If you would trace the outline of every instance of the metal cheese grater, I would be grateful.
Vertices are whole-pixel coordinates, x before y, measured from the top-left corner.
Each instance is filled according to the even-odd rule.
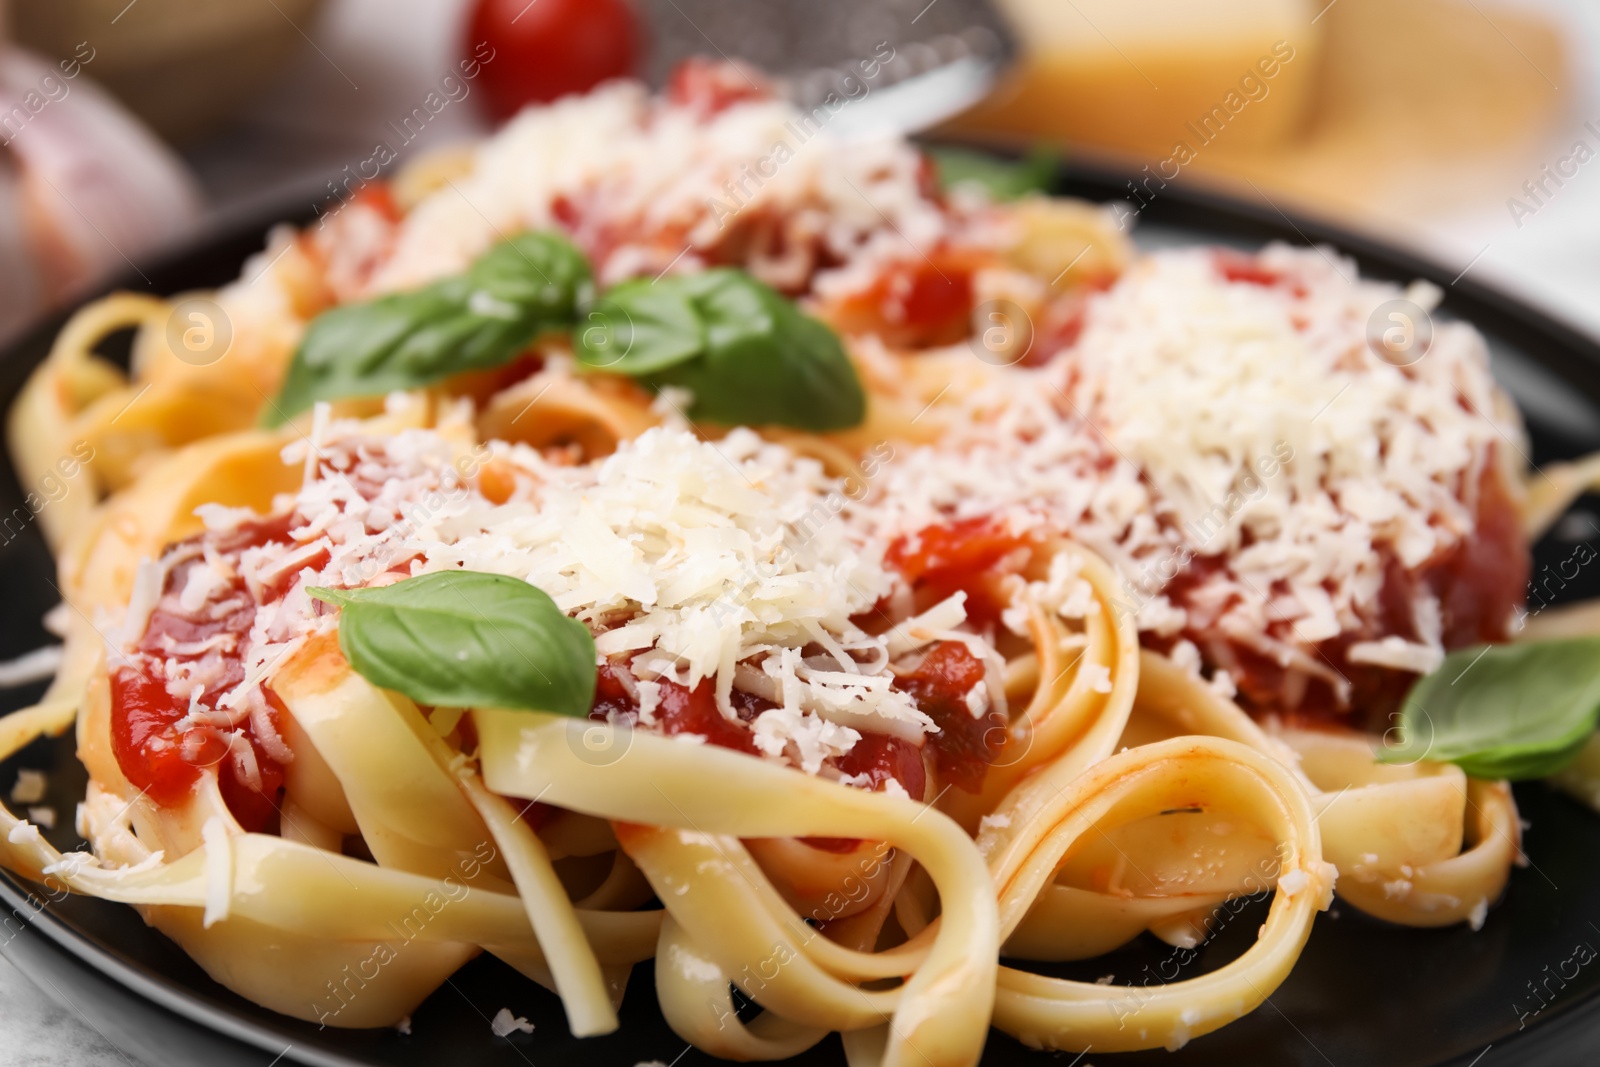
[[[936,124],[980,100],[1017,51],[1010,28],[987,0],[642,0],[652,37],[646,77],[659,86],[679,60],[698,55],[747,61],[777,79],[780,90],[804,110],[823,106],[832,94],[837,113],[829,124],[840,133],[913,132]]]

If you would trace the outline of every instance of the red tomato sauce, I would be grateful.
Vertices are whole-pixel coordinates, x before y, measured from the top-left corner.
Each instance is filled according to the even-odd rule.
[[[888,565],[899,571],[912,588],[919,611],[958,592],[966,592],[967,617],[980,627],[995,626],[1009,603],[1006,581],[1025,562],[1034,543],[1029,537],[1016,534],[990,517],[976,517],[928,527],[911,537],[902,536],[891,543],[885,558]]]
[[[693,222],[645,223],[636,215],[618,216],[603,185],[555,195],[549,205],[553,220],[595,265],[597,274],[618,248],[627,245],[648,245],[661,254],[660,267],[665,269],[678,261],[689,241]],[[681,61],[670,73],[663,93],[669,105],[693,111],[704,122],[739,104],[772,99],[776,94],[772,85],[750,68],[734,62],[697,56]],[[777,227],[781,221],[760,210],[744,211],[743,196],[733,201],[740,209],[711,246],[694,248],[695,254],[711,265],[745,265],[751,232]],[[787,290],[794,294],[805,290],[803,286]]]
[[[206,607],[191,615],[169,610],[167,598],[182,590],[192,568],[206,564],[200,557],[172,567],[162,590],[163,600],[152,613],[146,630],[126,664],[111,670],[110,730],[113,752],[127,780],[160,804],[180,803],[207,767],[217,766],[220,791],[232,814],[247,831],[264,831],[275,824],[283,786],[284,768],[263,746],[248,716],[236,726],[251,746],[259,774],[259,791],[241,780],[219,728],[200,725],[181,726],[190,709],[190,701],[172,696],[161,674],[166,663],[198,662],[205,654],[221,657],[221,674],[207,683],[199,701],[206,709],[215,710],[217,699],[244,679],[243,644],[255,617],[257,602],[237,574],[211,603],[237,602],[237,606],[213,619]],[[234,564],[243,550],[275,542],[288,542],[289,515],[251,522],[219,537],[207,535],[220,556]],[[286,710],[265,686],[269,723],[276,732]],[[171,645],[193,646],[215,639],[226,643],[206,654],[172,649]],[[270,601],[282,596],[292,578],[264,591]],[[196,538],[168,549],[176,553],[201,540]]]
[[[891,778],[897,780],[912,798],[920,800],[926,795],[926,770],[921,749],[906,741],[885,734],[864,733],[853,748],[836,761],[837,768],[846,775],[866,775],[869,788],[877,792]],[[838,837],[805,837],[798,840],[818,850],[849,854],[861,846],[861,839]]]
[[[727,266],[756,270],[766,282],[787,296],[798,297],[809,291],[812,278],[818,271],[838,266],[841,260],[829,252],[819,235],[801,235],[792,231],[790,217],[766,205],[748,204],[726,219],[712,243],[694,247],[694,254],[708,267]],[[694,261],[681,253],[691,243],[690,227],[677,222],[644,229],[639,218],[609,214],[605,191],[591,188],[572,194],[558,194],[551,202],[551,214],[564,233],[594,264],[605,264],[621,246],[648,246],[659,258],[660,270]],[[783,264],[779,277],[773,264]]]
[[[1224,248],[1219,248],[1213,251],[1214,262],[1221,276],[1229,282],[1256,285],[1264,287],[1286,287],[1294,296],[1302,298],[1309,294],[1306,287],[1289,275],[1264,266],[1258,256]]]
[[[600,275],[619,248],[648,252],[642,260],[629,256],[628,272],[646,275],[665,269],[726,266],[744,268],[790,298],[810,294],[815,274],[841,266],[849,258],[814,223],[815,208],[775,205],[755,196],[770,175],[764,161],[754,161],[733,173],[706,209],[718,224],[711,240],[692,236],[703,228],[703,218],[660,220],[622,209],[603,176],[590,186],[554,195],[549,206],[553,221],[587,255]],[[818,314],[844,333],[875,333],[893,347],[915,348],[956,343],[969,336],[974,305],[974,273],[995,261],[993,251],[945,245],[889,265],[859,291],[825,302]],[[776,97],[774,86],[741,64],[698,57],[683,61],[672,71],[665,89],[666,102],[707,122],[737,105]],[[942,211],[946,206],[934,165],[924,156],[916,176],[920,194]]]
[[[713,683],[704,679],[692,689],[668,680],[657,682],[659,695],[654,721],[664,735],[694,734],[705,737],[708,743],[753,755],[759,753],[748,724],[762,709],[758,704],[772,705],[735,689],[732,701],[741,721],[734,722],[727,719],[716,705]],[[600,667],[597,677],[596,698],[589,718],[601,721],[623,720],[631,724],[638,721],[638,704],[629,693],[617,668],[607,663]]]
[[[390,223],[399,223],[404,216],[393,194],[391,183],[385,179],[367,180],[345,204],[370,207]]]
[[[1349,703],[1342,703],[1333,686],[1323,679],[1310,679],[1301,698],[1290,707],[1284,699],[1288,670],[1271,657],[1229,641],[1228,654],[1236,661],[1228,667],[1242,706],[1256,714],[1279,713],[1302,725],[1353,725],[1381,732],[1416,680],[1415,674],[1371,664],[1349,662],[1349,646],[1393,635],[1419,642],[1412,606],[1423,592],[1436,597],[1441,605],[1442,643],[1447,650],[1508,640],[1515,612],[1523,601],[1531,566],[1529,549],[1518,512],[1491,454],[1478,486],[1475,532],[1416,567],[1407,569],[1387,548],[1381,550],[1384,577],[1375,616],[1363,628],[1320,643],[1315,654],[1350,683]],[[1221,557],[1197,557],[1163,590],[1178,606],[1225,562]],[[1205,630],[1189,629],[1183,634],[1205,653],[1217,636]],[[1172,645],[1145,635],[1144,644],[1165,651]],[[1275,636],[1292,641],[1294,631],[1285,624]]]
[[[998,628],[1001,614],[1010,604],[1010,580],[1026,565],[1036,542],[1027,535],[1017,535],[991,517],[976,517],[924,528],[913,537],[896,538],[886,554],[886,563],[900,572],[912,588],[915,607],[921,611],[959,592],[966,593],[967,619],[979,629]],[[941,730],[929,738],[938,780],[969,792],[980,792],[986,772],[1003,743],[1007,721],[995,711],[974,717],[967,703],[968,694],[985,676],[985,664],[961,641],[944,641],[932,646],[917,669],[897,680],[896,687],[912,696],[918,706]]]
[[[597,273],[621,245],[647,244],[663,255],[663,266],[688,243],[687,230],[681,225],[661,226],[643,233],[638,218],[618,216],[607,210],[607,197],[602,190],[591,187],[572,193],[560,193],[551,200],[551,214],[558,226],[595,266]]]
[[[692,109],[707,117],[715,115],[739,103],[770,99],[774,94],[773,88],[747,67],[740,64],[701,57],[692,57],[679,63],[670,74],[666,87],[666,96],[671,104]]]
[[[691,734],[706,738],[707,743],[752,755],[759,755],[750,723],[762,712],[777,705],[764,699],[734,688],[730,700],[739,721],[731,721],[717,708],[712,681],[704,680],[692,689],[667,680],[659,681],[659,697],[655,712],[655,728],[667,736]],[[836,761],[837,768],[845,775],[866,775],[874,791],[893,777],[914,799],[924,797],[925,775],[920,747],[889,735],[864,733],[851,750]],[[637,723],[639,709],[615,666],[602,664],[597,675],[596,696],[589,718],[599,721]],[[849,838],[802,838],[808,845],[830,851],[852,851],[859,843]]]
[[[891,265],[866,288],[838,299],[825,309],[825,317],[844,333],[874,333],[890,346],[898,348],[919,348],[957,343],[971,334],[974,296],[973,274],[983,264],[980,257],[953,249],[935,250],[928,258]]]
[[[961,641],[945,641],[934,644],[916,670],[898,679],[895,686],[912,697],[921,711],[930,716],[941,731],[927,739],[934,756],[934,765],[940,781],[974,794],[980,791],[989,765],[998,752],[1008,722],[995,710],[975,717],[967,704],[968,693],[985,678],[985,664]]]

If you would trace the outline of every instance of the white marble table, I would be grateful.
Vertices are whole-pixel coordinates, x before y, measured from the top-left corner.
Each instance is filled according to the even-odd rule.
[[[136,1067],[131,1061],[102,1037],[70,1009],[57,1004],[5,959],[0,956],[0,1067]]]

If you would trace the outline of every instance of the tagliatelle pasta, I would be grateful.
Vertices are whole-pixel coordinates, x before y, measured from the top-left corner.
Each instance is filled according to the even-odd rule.
[[[60,852],[32,825],[0,807],[0,861],[21,876],[131,905],[227,987],[281,1014],[341,1028],[394,1026],[478,953],[490,953],[559,996],[574,1036],[610,1033],[633,968],[652,959],[660,1010],[681,1037],[729,1060],[784,1060],[838,1031],[852,1065],[976,1064],[992,1025],[1037,1049],[1175,1049],[1256,1009],[1285,979],[1332,896],[1405,926],[1483,925],[1522,854],[1511,788],[1425,757],[1398,763],[1385,738],[1408,688],[1455,649],[1516,634],[1528,545],[1595,477],[1587,460],[1529,486],[1514,461],[1521,428],[1470,326],[1441,322],[1426,353],[1408,362],[1366,344],[1374,308],[1437,297],[1361,281],[1318,252],[1185,249],[1136,256],[1095,209],[1036,196],[1014,204],[937,186],[924,155],[900,141],[785,140],[807,116],[748,90],[700,95],[681,82],[662,100],[624,84],[527,112],[399,209],[376,185],[313,231],[279,233],[239,281],[206,297],[232,338],[219,358],[185,349],[179,302],[119,294],[80,311],[15,403],[8,436],[24,484],[58,473],[79,481],[40,515],[68,607],[63,665],[42,703],[0,720],[0,757],[72,727],[91,782],[77,821],[93,852]],[[455,282],[507,233],[560,233],[592,267],[594,284],[641,321],[519,322],[537,282]],[[1029,971],[1030,963],[1091,959],[1147,934],[1199,953],[1229,907],[1269,891],[1274,899],[1252,947],[1202,976],[1143,986],[1072,982]],[[362,359],[413,368],[413,387],[374,397],[347,388],[302,414],[281,408],[287,374],[330,321]],[[782,425],[740,426],[705,418],[769,387],[762,360],[788,360]],[[866,401],[846,426],[815,388],[836,341]],[[752,157],[784,159],[727,214],[706,204]],[[731,270],[721,296],[617,283]],[[94,353],[123,329],[136,331],[128,374]],[[551,659],[564,640],[593,650],[592,662]],[[473,346],[473,372],[428,363]],[[472,684],[504,701],[429,694]],[[1566,774],[1589,793],[1587,749]],[[466,574],[479,600],[439,592]],[[1578,615],[1532,626],[1590,632]]]

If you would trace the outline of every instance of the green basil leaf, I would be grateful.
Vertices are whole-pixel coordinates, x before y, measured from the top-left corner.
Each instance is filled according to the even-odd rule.
[[[1053,184],[1061,165],[1060,153],[1046,146],[1036,144],[1023,159],[1009,160],[985,152],[949,147],[934,147],[929,153],[934,162],[942,187],[948,189],[967,184],[974,184],[983,188],[992,199],[999,201],[1014,200],[1030,193],[1048,191]]]
[[[450,707],[488,707],[540,711],[575,717],[586,717],[593,703],[597,672],[594,639],[586,626],[564,614],[544,591],[513,577],[472,571],[442,571],[405,579],[385,587],[344,590],[312,588],[309,595],[340,608],[339,645],[354,669],[377,686],[401,693],[422,704]]]
[[[655,283],[645,279],[624,282],[607,291],[588,314],[589,325],[576,336],[574,347],[580,361],[588,367],[638,377],[662,370],[702,355],[706,344],[701,312],[695,302],[691,285],[664,278]]]
[[[542,332],[571,326],[593,293],[589,267],[581,253],[558,234],[526,233],[497,244],[473,263],[468,271],[415,290],[333,308],[312,320],[291,364],[276,402],[262,414],[265,425],[278,425],[319,401],[378,394],[425,385],[464,371],[492,369],[511,360]]]
[[[1400,711],[1400,743],[1381,748],[1378,759],[1387,763],[1409,763],[1423,758],[1457,764],[1473,777],[1520,779],[1543,777],[1560,769],[1574,757],[1600,721],[1600,638],[1583,638],[1477,647],[1450,653],[1436,671],[1416,682]]]
[[[839,338],[822,322],[804,314],[792,302],[743,271],[723,267],[697,274],[625,282],[604,293],[590,315],[590,326],[578,333],[573,347],[580,362],[589,368],[634,376],[655,390],[667,385],[689,389],[694,399],[688,415],[730,425],[781,425],[813,431],[839,430],[857,425],[865,418],[866,401],[863,389]]]

